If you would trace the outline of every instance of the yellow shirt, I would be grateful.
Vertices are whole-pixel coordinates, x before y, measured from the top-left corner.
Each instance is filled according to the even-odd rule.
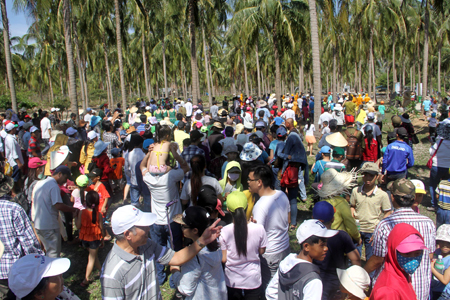
[[[152,114],[150,112],[146,111],[144,114],[147,116],[147,121],[151,116],[152,118]]]
[[[191,138],[189,137],[191,136],[182,130],[178,130],[178,129],[174,131],[174,140],[177,144],[178,142],[180,152],[184,151],[183,150],[183,141],[186,139]]]
[[[347,232],[354,241],[360,241],[360,234],[357,227],[355,220],[352,216],[350,206],[347,201],[347,200],[340,196],[336,196],[329,199],[325,199],[328,203],[332,204],[336,211],[334,215],[335,219],[331,226],[331,229],[336,230],[342,230]]]
[[[362,124],[366,123],[365,122],[366,114],[365,110],[361,109],[357,117],[356,118],[355,122],[360,122]]]
[[[88,172],[89,174],[88,167],[92,160],[94,153],[95,147],[94,143],[90,143],[89,145],[88,143],[87,156],[85,153],[85,146],[82,147],[80,154],[80,163],[84,165],[85,167],[85,171],[86,175]]]

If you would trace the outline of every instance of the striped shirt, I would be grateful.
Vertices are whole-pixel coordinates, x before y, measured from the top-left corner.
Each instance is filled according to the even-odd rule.
[[[424,243],[427,248],[424,252],[420,266],[411,276],[412,284],[417,296],[417,300],[428,300],[430,290],[431,272],[429,254],[435,252],[435,245],[436,229],[433,221],[429,218],[413,211],[412,208],[401,208],[395,209],[392,214],[386,218],[380,221],[375,230],[373,236],[373,255],[380,257],[386,257],[387,253],[387,241],[389,234],[396,224],[405,223],[411,225],[421,234],[424,239]],[[382,267],[376,271],[373,281],[373,286],[383,268]]]
[[[156,272],[155,261],[163,265],[167,265],[175,254],[173,250],[159,245],[148,238],[146,245],[139,247],[139,251],[141,255],[137,256],[127,252],[121,248],[115,243],[112,249],[107,256],[103,265],[100,278],[102,290],[102,299],[107,300],[137,299],[144,300],[162,299]]]
[[[441,208],[445,210],[450,210],[450,184],[449,180],[441,180],[437,189],[438,194],[439,192],[438,206]]]

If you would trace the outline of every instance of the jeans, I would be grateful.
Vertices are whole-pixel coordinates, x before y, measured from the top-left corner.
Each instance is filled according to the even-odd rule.
[[[130,193],[131,205],[138,207],[140,203],[139,204],[140,191],[138,186],[134,185],[130,185]]]
[[[14,182],[18,182],[21,178],[21,169],[19,169],[18,165],[15,165],[13,168],[13,172],[12,177],[14,181]]]
[[[269,254],[264,254],[260,255],[261,269],[262,285],[263,291],[265,291],[268,285],[275,274],[278,270],[279,265],[282,260],[287,256],[290,254],[290,247],[279,253]]]
[[[291,220],[290,224],[295,226],[297,224],[296,219],[297,221],[297,214],[298,210],[297,205],[297,197],[299,193],[299,188],[297,187],[293,187],[295,188],[287,188],[288,192],[288,195],[287,195],[290,202],[291,213],[290,211]]]
[[[299,167],[298,179],[300,180],[299,189],[300,194],[300,198],[303,200],[306,200],[307,198],[305,183],[303,171],[301,167]]]
[[[277,190],[281,190],[280,181],[278,178],[278,173],[280,169],[278,168],[272,168],[274,179],[274,189]]]
[[[49,139],[42,139],[42,142],[43,140],[45,146],[43,150],[41,152],[42,156],[45,156],[49,150],[50,148]]]
[[[170,235],[169,230],[167,225],[163,225],[153,224],[150,228],[151,239],[155,242],[164,247],[170,247]],[[182,234],[181,225],[177,223],[173,222],[170,225],[173,237],[174,251],[178,251],[182,249]],[[156,261],[156,267],[158,280],[160,285],[164,284],[166,277],[164,270],[165,266],[160,264]]]
[[[436,228],[438,228],[443,224],[450,224],[450,210],[446,210],[439,207],[439,206],[437,207],[436,216]]]
[[[362,241],[361,245],[357,246],[358,251],[361,256],[362,251],[362,247],[364,244],[365,248],[365,253],[366,263],[368,260],[372,255],[373,245],[372,247],[370,240],[373,234],[374,233],[370,233],[360,232]]]
[[[386,186],[389,182],[394,181],[401,178],[406,178],[407,176],[407,171],[404,172],[395,174],[387,174],[387,177]]]
[[[441,180],[444,180],[449,179],[450,175],[449,174],[449,168],[445,168],[441,167],[433,166],[430,171],[430,191],[432,206],[436,208],[437,208],[437,204],[436,193],[435,191]]]

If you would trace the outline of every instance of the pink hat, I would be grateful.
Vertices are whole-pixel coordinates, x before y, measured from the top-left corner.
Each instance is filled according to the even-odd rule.
[[[252,109],[249,107],[247,107],[247,111],[250,111]]]
[[[201,122],[196,122],[196,125],[199,130],[202,126],[203,126]]]
[[[37,157],[33,157],[28,160],[28,167],[32,169],[35,169],[39,167],[43,166],[48,162]]]
[[[396,250],[402,253],[407,253],[419,250],[424,250],[428,248],[424,245],[423,239],[418,235],[416,234],[411,234],[406,238],[397,246]]]

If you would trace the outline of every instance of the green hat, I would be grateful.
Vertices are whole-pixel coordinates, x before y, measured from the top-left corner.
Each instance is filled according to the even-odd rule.
[[[226,204],[228,209],[230,212],[234,212],[237,208],[242,208],[246,209],[248,204],[247,202],[247,198],[243,192],[235,191],[234,191],[227,196]]]
[[[400,178],[388,184],[387,187],[391,192],[394,195],[400,196],[404,196],[409,195],[413,197],[415,196],[415,185],[409,180],[404,178]]]
[[[122,126],[124,130],[126,130],[130,127],[129,123],[125,122],[121,124],[123,125]]]
[[[89,183],[89,178],[85,175],[80,175],[76,180],[76,184],[80,187],[86,187]]]
[[[345,154],[345,150],[344,149],[340,147],[337,147],[333,149],[333,156],[337,155],[338,156],[343,155]]]
[[[365,173],[375,174],[375,175],[379,174],[379,168],[377,164],[372,162],[365,162],[360,170],[360,173],[364,174]]]
[[[3,196],[7,194],[12,190],[14,183],[13,178],[5,175],[2,173],[0,173],[0,196]]]

